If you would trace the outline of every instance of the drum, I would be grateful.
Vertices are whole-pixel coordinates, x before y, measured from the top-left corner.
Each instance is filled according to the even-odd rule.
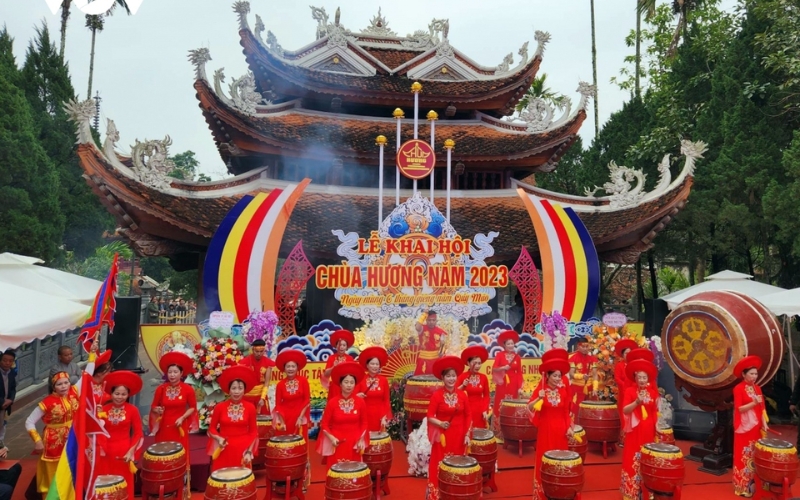
[[[695,387],[717,393],[724,397],[725,393],[717,390],[734,387],[740,374],[734,372],[736,363],[746,355],[756,355],[763,361],[756,384],[763,385],[774,377],[782,361],[784,345],[781,327],[774,315],[759,302],[740,293],[729,291],[709,291],[697,294],[683,302],[670,313],[665,320],[661,336],[664,356],[677,377]]]
[[[438,470],[439,500],[479,500],[482,495],[482,470],[476,459],[468,456],[450,456],[445,458],[440,462]]]
[[[344,461],[335,464],[330,467],[327,475],[325,487],[325,500],[370,500],[372,497],[372,482],[370,476],[370,470],[365,463],[361,462]]]
[[[95,498],[98,500],[128,500],[127,482],[125,480],[122,476],[112,475],[100,475],[96,477],[95,488]]]
[[[663,443],[649,443],[641,447],[640,473],[643,486],[658,497],[660,495],[673,495],[683,484],[685,473],[683,454],[677,446]]]
[[[438,388],[443,387],[443,383],[433,375],[416,375],[409,378],[405,386],[403,400],[404,408],[407,419],[413,421],[421,421],[426,417],[429,403],[434,393]]]
[[[209,500],[223,499],[228,500],[252,500],[256,499],[256,483],[252,472],[250,469],[242,467],[231,467],[227,468],[222,468],[212,472],[208,479],[206,489],[204,495],[204,499]]]
[[[257,425],[259,440],[257,456],[254,456],[252,464],[254,468],[260,469],[264,469],[266,447],[267,443],[272,436],[272,417],[269,415],[257,415]]]
[[[497,444],[493,432],[486,429],[474,429],[469,447],[469,456],[475,459],[482,469],[483,476],[495,472],[497,454]]]
[[[553,450],[545,452],[542,458],[541,473],[541,486],[546,498],[553,500],[570,500],[583,490],[584,483],[584,472],[582,460],[577,452],[562,450]]]
[[[308,451],[305,439],[299,435],[283,435],[270,438],[265,451],[265,466],[268,480],[274,482],[285,482],[288,476],[291,481],[303,479],[305,474],[308,460]]]
[[[672,427],[666,427],[664,428],[657,428],[656,438],[656,442],[659,443],[671,444],[675,445],[675,439]]]
[[[521,399],[509,399],[501,401],[499,411],[499,419],[503,440],[522,441],[536,441],[538,429],[531,424],[530,417],[531,414],[527,406],[529,401]]]
[[[380,470],[381,476],[384,480],[388,478],[391,467],[393,456],[393,448],[390,436],[384,432],[371,432],[369,445],[365,450],[362,456],[362,460],[369,468],[372,476],[375,477]]]
[[[580,457],[582,462],[585,462],[586,454],[588,450],[588,441],[585,430],[579,425],[573,425],[573,435],[568,438],[568,449],[577,453]]]
[[[141,493],[143,498],[148,498],[148,494],[159,496],[159,492],[168,493],[183,491],[187,469],[187,458],[186,453],[181,444],[177,442],[161,442],[149,446],[143,455],[141,474]]]
[[[797,450],[791,443],[783,440],[770,438],[759,439],[756,443],[753,461],[754,463],[756,475],[764,482],[776,485],[782,485],[784,478],[787,478],[789,486],[793,485],[797,479],[798,463]]]
[[[585,431],[587,440],[593,442],[602,442],[615,443],[619,440],[620,426],[620,419],[616,404],[600,401],[582,401],[579,406],[578,423]]]

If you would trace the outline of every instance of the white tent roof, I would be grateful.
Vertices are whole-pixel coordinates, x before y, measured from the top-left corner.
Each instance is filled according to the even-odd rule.
[[[0,258],[0,287],[7,283],[37,291],[53,296],[80,303],[90,307],[93,303],[97,292],[102,283],[96,280],[58,270],[37,265],[44,262],[38,259],[9,253],[1,253]]]
[[[707,277],[706,281],[661,297],[667,304],[670,309],[673,309],[686,300],[699,293],[707,291],[729,290],[741,293],[755,299],[761,300],[761,297],[786,291],[785,289],[751,280],[752,276],[727,270]]]
[[[781,292],[767,295],[759,298],[759,301],[777,316],[783,315],[792,316],[800,316],[800,288],[795,288]]]
[[[3,252],[0,256],[0,351],[12,347],[79,326],[83,323],[90,309],[96,294],[102,283],[99,281],[36,265],[43,262],[38,259]]]

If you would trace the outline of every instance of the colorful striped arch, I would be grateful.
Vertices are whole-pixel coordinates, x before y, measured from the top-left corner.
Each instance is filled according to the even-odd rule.
[[[206,304],[210,311],[220,310],[233,312],[237,322],[241,322],[254,310],[273,310],[275,306],[275,278],[279,251],[284,232],[297,201],[311,180],[305,179],[298,184],[292,184],[283,189],[275,189],[268,193],[260,193],[254,196],[246,195],[235,204],[221,222],[210,243],[203,268],[203,288]]]
[[[598,255],[588,230],[572,208],[562,206],[517,189],[531,218],[536,234],[542,264],[543,280],[543,291],[542,312],[550,314],[557,310],[567,320],[576,322],[585,320],[592,317],[599,298],[600,288],[600,269]]]

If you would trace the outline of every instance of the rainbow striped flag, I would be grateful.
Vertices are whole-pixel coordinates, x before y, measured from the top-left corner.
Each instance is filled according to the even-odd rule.
[[[117,291],[118,254],[115,254],[107,276],[102,285],[98,291],[92,307],[88,314],[78,339],[88,353],[98,332],[104,324],[108,324],[109,330],[113,330],[114,326],[114,314],[116,307],[116,300],[115,295]]]

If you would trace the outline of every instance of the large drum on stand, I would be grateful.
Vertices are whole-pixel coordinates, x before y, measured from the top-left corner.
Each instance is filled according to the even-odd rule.
[[[545,497],[551,500],[572,500],[582,491],[584,484],[584,470],[582,461],[578,453],[564,450],[552,450],[544,453],[541,466],[541,484]]]
[[[301,435],[284,435],[282,436],[274,436],[268,441],[265,453],[265,466],[268,484],[268,490],[267,499],[275,497],[281,498],[288,487],[292,495],[303,498],[302,488],[308,464],[308,452],[306,440]]]
[[[790,442],[778,439],[764,438],[756,442],[753,460],[757,481],[757,490],[767,489],[785,498],[789,496],[791,486],[796,482],[799,462],[796,448]]]
[[[646,491],[652,493],[656,500],[664,499],[680,500],[681,491],[685,475],[684,458],[680,449],[674,445],[662,443],[649,443],[641,447],[640,472],[643,489],[643,498]]]
[[[496,440],[492,431],[485,429],[474,429],[471,438],[468,454],[475,459],[482,468],[483,480],[483,487],[488,488],[494,492],[498,491],[494,478],[496,468],[497,452],[497,445]]]
[[[439,500],[479,500],[482,496],[482,469],[474,458],[467,456],[450,456],[445,458],[440,462],[438,472]]]
[[[95,497],[99,500],[128,500],[128,484],[122,476],[112,475],[100,475],[96,477],[95,488]]]
[[[376,491],[376,497],[379,497],[379,493],[390,494],[390,490],[388,482],[390,472],[393,458],[393,446],[389,434],[382,432],[371,432],[369,445],[365,450],[362,456],[362,460],[369,467]]]
[[[409,378],[406,384],[403,397],[403,401],[406,419],[413,422],[420,422],[426,417],[429,404],[432,397],[435,391],[443,386],[443,383],[433,375],[416,375]]]
[[[366,464],[362,462],[345,461],[332,465],[328,471],[325,487],[325,500],[370,500],[372,497],[372,482],[370,476],[370,471]]]
[[[503,443],[504,450],[509,441],[516,441],[518,444],[518,453],[521,458],[522,455],[523,442],[533,442],[537,439],[538,429],[530,422],[531,413],[528,407],[528,401],[523,399],[506,399],[501,402],[499,410],[499,422],[502,433]]]
[[[584,430],[586,434],[586,439],[591,442],[602,443],[603,447],[603,457],[607,458],[609,444],[614,449],[619,437],[621,425],[618,410],[616,404],[602,401],[582,401],[579,406],[579,412],[577,421]]]
[[[140,475],[141,479],[141,495],[144,500],[152,498],[163,498],[168,495],[174,495],[174,498],[182,498],[187,487],[186,481],[187,477],[187,455],[181,444],[177,442],[161,442],[149,446],[143,455],[142,467]]]
[[[230,467],[228,468],[222,468],[212,472],[208,479],[204,497],[207,500],[256,500],[256,483],[252,472],[250,469],[242,467]]]

